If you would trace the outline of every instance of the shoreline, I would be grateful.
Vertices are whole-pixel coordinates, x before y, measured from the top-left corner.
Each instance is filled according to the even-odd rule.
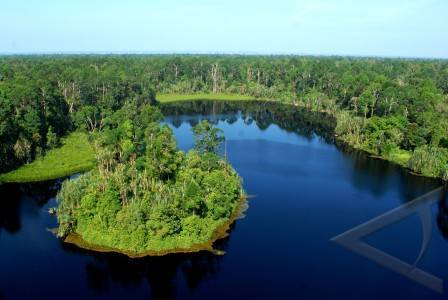
[[[103,253],[116,253],[124,255],[130,258],[141,258],[149,256],[163,256],[171,254],[190,253],[194,253],[202,251],[207,251],[217,255],[225,255],[224,251],[212,248],[215,242],[228,236],[231,225],[235,223],[236,221],[245,217],[245,212],[248,208],[248,196],[245,195],[240,198],[236,204],[233,212],[227,221],[215,228],[210,239],[206,242],[194,244],[188,248],[179,248],[160,250],[149,250],[142,252],[128,251],[106,246],[96,245],[85,241],[79,234],[75,233],[70,234],[62,240],[64,242],[85,250]]]
[[[184,102],[193,101],[230,101],[235,102],[254,101],[275,103],[280,105],[305,108],[310,111],[314,111],[300,104],[292,102],[283,102],[271,99],[265,99],[241,95],[213,94],[207,93],[209,94],[159,94],[159,99],[156,99],[158,105],[167,105]],[[57,174],[45,175],[26,176],[22,178],[17,178],[11,175],[17,172],[21,169],[27,168],[32,169],[32,163],[20,167],[7,173],[0,174],[0,184],[13,183],[27,183],[38,182],[48,180],[52,180],[72,175],[81,172],[87,171],[93,168],[93,164],[84,165],[81,167],[71,169],[67,168]],[[415,172],[403,163],[392,158],[379,155],[360,147],[351,144],[334,133],[330,133],[336,141],[349,147],[353,150],[360,151],[375,159],[380,159],[392,163],[401,167],[411,174],[422,177],[436,179],[446,182],[439,176],[430,176]],[[336,116],[328,110],[316,110],[316,112],[326,113],[332,116]]]
[[[177,100],[157,100],[159,105],[167,105],[191,101],[238,101],[236,102],[253,101],[275,103],[280,105],[304,108],[311,112],[318,112],[327,114],[330,116],[336,117],[335,114],[328,110],[313,110],[295,102],[283,102],[271,99],[254,98],[228,100],[217,98],[219,99],[213,99],[212,97],[203,99],[202,98],[190,99],[191,95],[183,95],[187,98],[182,99],[182,94],[173,94]],[[431,176],[415,172],[403,163],[399,161],[392,158],[376,154],[372,151],[351,144],[336,134],[335,132],[329,133],[334,139],[336,145],[338,143],[350,148],[353,151],[358,151],[363,153],[367,155],[373,159],[377,159],[389,162],[402,168],[407,172],[411,174],[416,176],[438,180],[442,182],[447,182],[442,177],[438,176]],[[198,94],[199,97],[202,94]],[[167,94],[162,94],[165,96]]]

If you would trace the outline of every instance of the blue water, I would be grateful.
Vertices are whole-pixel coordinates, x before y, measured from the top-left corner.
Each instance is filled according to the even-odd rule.
[[[439,186],[439,182],[411,175],[394,165],[356,153],[348,153],[315,132],[286,129],[282,127],[281,116],[275,116],[268,122],[254,112],[226,111],[215,110],[204,113],[205,107],[200,113],[178,114],[164,120],[173,129],[180,149],[189,150],[193,145],[191,125],[205,118],[213,122],[224,131],[227,142],[221,149],[243,179],[245,191],[251,196],[247,216],[234,224],[229,237],[217,243],[216,247],[226,251],[225,256],[215,256],[206,252],[189,255],[180,255],[132,260],[117,254],[96,254],[63,244],[45,229],[56,227],[56,219],[48,214],[47,209],[56,205],[54,197],[59,183],[47,183],[29,186],[3,186],[0,196],[0,299],[48,298],[67,299],[142,299],[310,299],[360,299],[403,299],[443,299],[447,294],[437,292],[373,262],[330,241],[331,238],[409,201]],[[420,220],[415,214],[362,239],[367,243],[412,264],[420,251],[422,232]],[[428,247],[418,267],[443,280],[448,280],[448,242],[444,237],[448,230],[448,211],[443,199],[431,206],[432,236]]]

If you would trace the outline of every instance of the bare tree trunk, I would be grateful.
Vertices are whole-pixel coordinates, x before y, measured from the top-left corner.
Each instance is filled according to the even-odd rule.
[[[105,96],[105,92],[106,88],[105,90],[105,85],[103,81],[102,86],[102,101],[104,102]]]
[[[374,111],[378,98],[377,91],[375,91],[374,94],[374,101],[372,103],[371,108],[371,112],[370,117],[373,117]]]
[[[250,83],[252,79],[252,71],[250,67],[248,67],[247,72],[247,82]]]
[[[211,74],[213,82],[213,93],[217,93],[218,91],[219,74],[219,67],[218,63],[213,63],[215,64],[212,64]]]
[[[46,112],[47,108],[46,110],[47,105],[46,104],[46,93],[44,88],[41,88],[41,92],[42,98],[41,102],[43,113],[45,117],[47,116]]]
[[[389,107],[388,110],[388,115],[390,115],[392,110],[393,104],[394,104],[393,97],[390,101]]]
[[[178,73],[178,67],[175,63],[174,65],[175,71],[175,81],[177,81]]]

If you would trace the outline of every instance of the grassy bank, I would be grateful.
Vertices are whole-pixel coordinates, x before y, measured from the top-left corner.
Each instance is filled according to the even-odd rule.
[[[87,134],[83,133],[75,132],[63,139],[60,147],[48,151],[45,156],[39,158],[34,161],[8,173],[0,175],[0,183],[21,183],[41,181],[55,179],[67,176],[72,174],[89,170],[94,167],[95,163],[94,153],[93,149],[88,140]]]
[[[91,169],[94,165],[94,155],[93,150],[87,140],[87,135],[80,133],[74,133],[63,140],[63,145],[59,148],[49,151],[46,156],[37,160],[18,169],[5,174],[0,174],[0,183],[5,182],[30,182],[54,179],[66,176]],[[235,101],[261,100],[252,96],[248,96],[231,94],[218,94],[202,93],[200,94],[161,94],[157,95],[157,100],[162,103],[167,103],[181,101],[208,100]],[[399,165],[408,169],[408,162],[412,154],[411,152],[404,150],[398,149],[386,156],[377,155],[371,150],[356,145],[347,140],[337,137],[355,149],[362,150],[370,154],[374,157],[386,160]],[[288,104],[278,101],[279,104]],[[435,177],[433,176],[424,175],[430,177]]]
[[[200,94],[158,94],[156,98],[158,102],[164,103],[180,101],[203,100],[216,100],[233,101],[258,100],[252,96],[241,95],[229,94],[220,94],[202,93]]]

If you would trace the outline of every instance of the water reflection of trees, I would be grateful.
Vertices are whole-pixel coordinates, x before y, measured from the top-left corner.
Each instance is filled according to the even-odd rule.
[[[67,252],[90,257],[91,258],[86,262],[85,269],[87,277],[87,283],[90,288],[100,292],[106,292],[112,289],[112,285],[119,285],[125,287],[130,287],[147,283],[150,288],[151,299],[173,299],[178,298],[179,294],[178,287],[182,285],[178,282],[179,278],[183,278],[189,293],[193,293],[200,285],[204,281],[218,273],[223,256],[219,256],[205,251],[188,254],[175,254],[159,257],[148,257],[132,259],[120,254],[110,253],[98,253],[78,248],[75,246],[61,242],[63,249]],[[215,247],[224,251],[228,246],[229,236],[216,242]],[[235,223],[231,229],[234,229]]]
[[[14,234],[19,232],[21,228],[21,209],[23,201],[31,201],[35,204],[37,208],[40,208],[46,204],[48,200],[55,196],[59,187],[59,182],[52,181],[50,182],[45,182],[29,184],[8,184],[0,185],[0,194],[2,198],[0,202],[0,234],[2,230],[4,230],[9,233]]]
[[[401,202],[405,203],[414,199],[440,186],[439,180],[415,175],[409,172],[400,166],[378,158],[373,158],[368,154],[361,151],[348,149],[344,149],[343,155],[347,157],[349,161],[353,163],[353,171],[351,175],[351,182],[357,189],[368,192],[376,197],[380,197],[386,192],[390,191],[394,187],[398,188]],[[340,147],[345,148],[342,144]]]
[[[179,278],[183,278],[185,285],[190,293],[194,292],[204,280],[213,276],[219,272],[222,257],[205,251],[191,254],[178,254],[159,257],[149,257],[137,259],[131,259],[123,255],[110,253],[98,253],[77,248],[72,245],[66,244],[61,241],[61,246],[66,252],[85,256],[87,260],[85,267],[88,288],[98,291],[113,291],[113,285],[119,285],[124,287],[142,284],[149,284],[151,297],[155,299],[174,299],[178,297]],[[39,209],[55,196],[60,186],[60,181],[31,184],[8,184],[0,186],[0,193],[2,197],[0,204],[0,234],[3,229],[12,234],[20,232],[22,214],[21,209],[24,201],[31,201],[34,206]],[[217,241],[215,247],[222,250],[227,249],[230,236],[224,239]],[[230,229],[235,229],[235,223]]]
[[[10,233],[16,233],[20,230],[21,226],[20,217],[20,209],[21,203],[20,190],[18,186],[8,185],[0,186],[0,193],[2,196],[2,201],[0,201],[0,231],[5,230]]]
[[[444,238],[448,240],[448,185],[445,184],[444,189],[440,197],[441,198],[438,203],[437,223],[439,230]]]
[[[242,101],[238,102],[208,101],[189,101],[161,105],[164,114],[170,117],[169,121],[175,126],[180,126],[184,121],[193,126],[202,119],[206,119],[215,124],[220,121],[230,123],[235,122],[240,116],[244,123],[249,125],[254,121],[261,131],[273,124],[286,131],[295,133],[310,140],[316,134],[323,138],[327,143],[334,143],[334,129],[337,121],[333,117],[323,113],[309,111],[289,105],[263,101]],[[337,141],[336,145],[347,159],[348,163],[352,164],[350,179],[353,186],[362,191],[368,192],[376,197],[382,196],[391,186],[398,185],[401,191],[401,202],[407,202],[437,187],[440,183],[436,180],[416,176],[411,174],[399,166],[380,159],[374,159],[364,152],[355,150]]]
[[[260,130],[265,130],[272,124],[276,125],[280,128],[288,132],[293,132],[307,138],[311,138],[316,134],[322,137],[328,142],[333,141],[333,135],[336,124],[334,117],[324,113],[307,111],[300,108],[282,104],[264,101],[243,101],[239,102],[211,101],[185,101],[176,103],[162,104],[161,108],[164,115],[169,116],[169,120],[175,127],[179,127],[183,122],[187,122],[192,126],[196,125],[201,119],[205,119],[216,125],[219,121],[231,124],[237,121],[239,115],[244,123],[249,125],[254,121]]]

